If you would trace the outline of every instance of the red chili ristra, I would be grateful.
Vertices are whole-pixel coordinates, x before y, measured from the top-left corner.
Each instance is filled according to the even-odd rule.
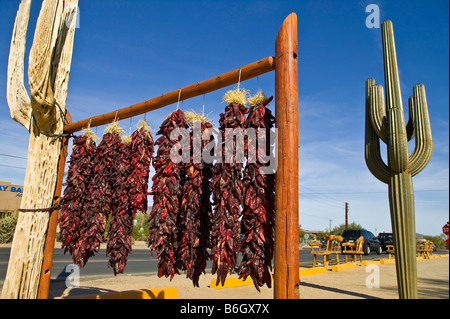
[[[178,249],[177,236],[177,221],[179,210],[179,200],[182,195],[182,189],[180,163],[174,163],[171,159],[171,150],[178,141],[170,138],[171,132],[177,128],[188,128],[183,110],[177,110],[170,115],[162,124],[157,134],[162,136],[154,143],[158,146],[157,155],[153,161],[153,166],[156,172],[153,178],[152,192],[153,196],[153,205],[149,220],[149,231],[148,244],[151,249],[157,251],[158,267],[158,276],[170,277],[171,281],[174,275],[179,273],[176,254]]]
[[[272,261],[274,250],[274,244],[273,233],[275,217],[274,208],[275,174],[263,174],[260,170],[261,167],[271,165],[261,159],[255,144],[247,144],[248,154],[249,158],[254,158],[256,162],[247,162],[244,172],[243,185],[245,190],[243,216],[241,222],[241,233],[245,235],[241,243],[241,250],[243,257],[241,264],[239,265],[240,277],[245,279],[249,276],[252,278],[254,285],[258,291],[265,283],[270,289],[271,285],[271,275]],[[265,154],[271,154],[273,145],[270,144],[270,130],[274,125],[274,119],[270,110],[265,107],[272,99],[271,97],[261,105],[252,109],[245,123],[246,128],[251,128],[255,129],[262,128],[266,130],[266,144],[264,148]]]
[[[122,146],[120,160],[117,170],[117,179],[114,186],[113,207],[113,212],[110,229],[108,235],[109,239],[107,247],[107,256],[110,256],[109,264],[113,269],[115,275],[123,272],[127,262],[128,255],[132,253],[131,238],[133,230],[133,219],[137,211],[146,212],[147,208],[147,196],[149,173],[149,169],[154,150],[153,145],[153,138],[147,128],[145,123],[141,123],[138,128],[133,134],[130,143]]]
[[[77,257],[76,262],[80,267],[84,267],[90,257],[94,256],[100,250],[100,245],[106,241],[105,234],[104,236],[106,222],[113,208],[114,186],[117,179],[117,162],[120,158],[122,144],[121,137],[115,133],[105,133],[97,149],[95,165],[93,178],[92,178],[87,192],[88,196],[84,204],[84,214],[80,228],[81,235],[76,244],[75,253]]]
[[[122,273],[126,264],[128,255],[132,251],[131,244],[131,236],[133,228],[132,221],[133,220],[129,197],[130,186],[127,181],[132,169],[130,162],[131,144],[127,144],[121,143],[120,155],[116,163],[116,180],[112,186],[113,190],[112,195],[112,209],[110,227],[108,233],[108,241],[107,245],[106,256],[109,257],[108,266],[112,267],[115,275]]]
[[[213,176],[211,182],[211,187],[213,198],[214,211],[213,216],[211,238],[211,254],[213,262],[212,269],[212,274],[217,273],[216,286],[221,282],[223,286],[228,273],[232,274],[236,266],[239,249],[239,230],[240,224],[238,219],[241,215],[241,204],[243,200],[242,170],[243,164],[236,162],[236,149],[233,147],[233,163],[225,163],[225,147],[232,147],[231,145],[225,145],[225,129],[229,128],[233,128],[243,129],[247,110],[245,106],[235,103],[231,103],[225,107],[225,113],[220,114],[220,122],[219,133],[222,134],[222,145],[218,145],[220,156],[222,156],[222,163],[217,163],[214,167]]]
[[[154,142],[150,132],[143,122],[138,128],[138,130],[133,133],[132,138],[131,159],[132,171],[127,181],[128,181],[130,188],[129,194],[130,198],[130,202],[133,212],[133,217],[139,211],[146,213],[148,204],[147,196],[148,192],[148,186],[150,167],[152,158],[154,151]]]
[[[194,158],[197,159],[201,158],[201,149],[193,148],[193,132],[191,131],[190,136],[191,154],[189,163],[185,164],[186,179],[183,186],[183,190],[178,227],[179,235],[178,233],[179,242],[177,258],[181,261],[181,269],[186,271],[186,276],[193,281],[193,285],[198,287],[200,274],[205,272],[206,265],[209,258],[209,254],[206,248],[210,248],[209,239],[212,213],[211,208],[209,187],[212,169],[212,164],[204,163],[203,158],[200,163],[194,163]],[[207,130],[213,128],[209,122],[203,123],[199,122],[195,125],[200,125],[200,132],[202,135]],[[206,141],[202,141],[204,146]]]
[[[82,135],[75,138],[73,142],[73,150],[71,155],[65,190],[64,191],[61,211],[61,215],[59,219],[60,233],[60,240],[65,253],[69,252],[73,257],[75,264],[78,259],[76,248],[76,243],[80,236],[80,226],[84,215],[83,206],[85,201],[86,193],[93,175],[94,165],[96,153],[96,144],[91,138],[85,135]]]

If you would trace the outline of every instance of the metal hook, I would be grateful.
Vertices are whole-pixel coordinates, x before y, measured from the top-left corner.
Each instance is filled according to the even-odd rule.
[[[179,108],[179,104],[181,96],[181,89],[180,87],[179,92],[177,106],[177,112]]]
[[[206,94],[204,94],[203,97],[203,103],[202,110],[202,114],[204,117],[205,103],[205,98]]]
[[[132,116],[130,119],[129,134],[131,137],[131,133],[132,127],[131,129],[132,125]]]
[[[241,73],[242,71],[240,67],[239,72],[238,87],[237,87],[239,91],[241,78]]]

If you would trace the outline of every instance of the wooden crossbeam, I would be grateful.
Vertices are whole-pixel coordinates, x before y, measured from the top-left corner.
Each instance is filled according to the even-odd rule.
[[[178,102],[201,95],[238,83],[239,80],[244,81],[274,70],[275,68],[274,58],[270,56],[237,69],[217,76],[213,78],[181,88],[140,103],[104,114],[85,119],[65,126],[64,132],[68,134],[80,131],[89,126],[94,127],[104,125],[110,123],[115,119],[122,120],[152,111]]]

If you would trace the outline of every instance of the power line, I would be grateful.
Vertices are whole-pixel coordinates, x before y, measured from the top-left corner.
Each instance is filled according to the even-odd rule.
[[[18,139],[22,140],[27,141],[30,139],[28,138],[21,137],[9,135],[0,133],[0,136],[4,136],[9,138]]]
[[[305,200],[309,200],[320,203],[321,204],[327,205],[333,208],[333,209],[337,209],[341,208],[342,205],[340,205],[336,203],[330,202],[325,199],[321,197],[315,197],[317,196],[310,197],[306,197],[302,195],[304,194],[300,194],[299,197],[302,202]],[[303,201],[302,199],[303,197]]]
[[[343,204],[343,201],[337,200],[334,198],[325,194],[323,194],[316,192],[312,189],[303,185],[299,185],[299,197],[304,197],[320,202],[320,203],[328,205],[336,209],[341,208]],[[300,190],[305,189],[310,190],[310,192],[303,192]]]
[[[0,164],[0,167],[5,167],[19,169],[23,169],[27,170],[26,169],[25,167],[19,167],[15,166],[7,165]]]
[[[23,159],[27,159],[26,157],[14,156],[15,155],[4,154],[0,153],[0,156],[15,158]]]
[[[387,192],[385,191],[350,191],[348,192],[302,192],[299,194],[319,195],[349,195],[368,194],[383,194]],[[447,192],[450,190],[446,189],[430,189],[426,190],[414,190],[414,192]]]

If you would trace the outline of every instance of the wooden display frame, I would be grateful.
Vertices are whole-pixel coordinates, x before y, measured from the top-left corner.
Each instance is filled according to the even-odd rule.
[[[105,114],[71,123],[70,116],[64,130],[65,133],[76,133],[89,125],[94,127],[110,123],[116,118],[121,120],[142,114],[181,101],[226,87],[238,83],[239,79],[244,81],[275,70],[275,107],[276,127],[278,131],[278,168],[276,174],[275,209],[274,291],[274,299],[295,299],[299,298],[298,206],[298,133],[299,129],[298,112],[298,63],[297,18],[296,13],[291,13],[284,21],[277,36],[275,44],[275,57],[268,57],[211,79],[182,88],[134,105]],[[44,258],[38,294],[38,298],[48,298],[48,293],[56,229],[56,221],[57,212],[52,212],[53,222],[49,223],[44,251]],[[58,181],[55,194],[61,194],[62,189],[63,169],[67,154],[65,143],[62,150],[59,166]]]

